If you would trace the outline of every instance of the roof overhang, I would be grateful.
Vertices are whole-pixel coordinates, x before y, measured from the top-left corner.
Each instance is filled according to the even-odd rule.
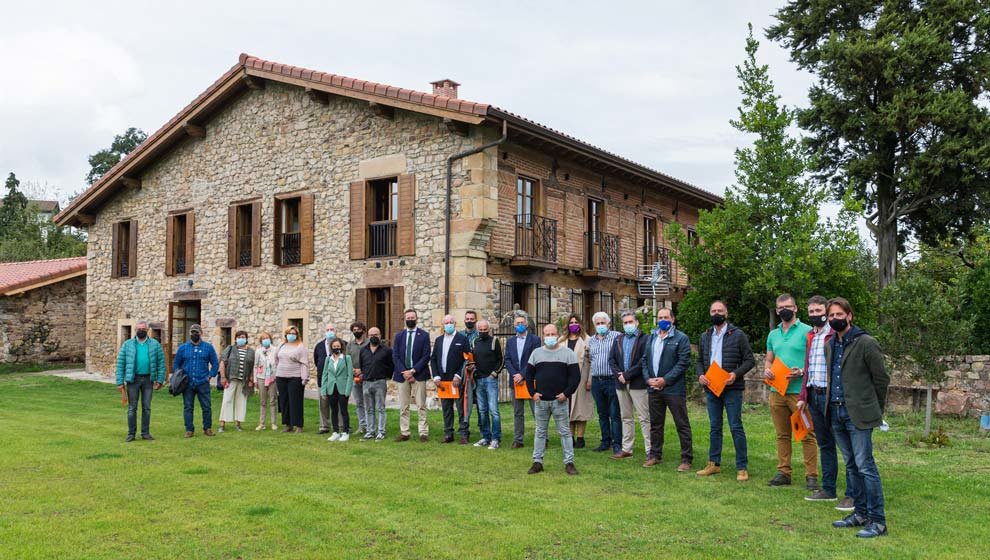
[[[80,270],[71,270],[47,277],[18,285],[9,287],[1,294],[4,296],[13,296],[22,294],[29,291],[68,280],[74,278],[87,275],[87,271],[85,267]]]

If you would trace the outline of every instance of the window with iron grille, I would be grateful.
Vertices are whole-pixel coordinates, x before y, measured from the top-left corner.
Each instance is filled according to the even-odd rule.
[[[370,200],[368,208],[369,213],[367,250],[369,258],[397,256],[397,236],[399,187],[398,177],[368,181],[368,191],[367,195]]]
[[[542,329],[543,327],[551,322],[551,290],[550,286],[537,284],[536,287],[536,304],[534,320],[535,321],[534,330]]]
[[[275,217],[279,225],[276,243],[276,250],[277,264],[282,266],[297,265],[301,263],[301,245],[300,198],[284,198],[276,205],[278,213]]]

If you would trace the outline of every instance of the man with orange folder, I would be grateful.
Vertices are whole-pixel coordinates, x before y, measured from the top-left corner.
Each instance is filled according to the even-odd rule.
[[[453,315],[448,314],[442,318],[443,333],[435,340],[431,360],[431,366],[434,382],[438,385],[442,382],[448,382],[458,389],[456,399],[442,399],[441,403],[444,425],[444,437],[441,443],[451,443],[454,439],[454,407],[458,408],[460,444],[467,444],[469,439],[469,422],[471,407],[470,401],[465,408],[463,398],[471,399],[470,391],[461,390],[465,363],[464,353],[470,351],[468,340],[463,334],[456,332],[456,320]]]
[[[748,338],[742,330],[727,322],[728,312],[725,303],[717,299],[710,306],[711,329],[707,329],[702,335],[700,340],[697,367],[698,381],[705,389],[710,428],[709,460],[705,468],[697,472],[697,476],[710,476],[721,472],[720,464],[723,434],[723,411],[727,417],[736,454],[737,481],[744,482],[748,480],[748,457],[746,437],[742,421],[742,399],[745,386],[744,375],[753,368],[755,362]],[[705,374],[713,362],[731,374],[721,395],[717,396],[708,388],[709,381]]]
[[[777,472],[768,484],[775,487],[790,485],[792,481],[792,436],[791,417],[796,411],[802,384],[803,372],[808,340],[807,335],[813,328],[797,319],[797,304],[795,298],[789,294],[781,294],[776,300],[776,311],[781,320],[778,326],[769,333],[767,339],[767,350],[764,363],[764,378],[773,385],[769,397],[769,404],[776,435],[776,446],[778,459]],[[809,432],[802,442],[803,457],[806,474],[806,489],[813,492],[818,489],[818,447],[814,432]]]

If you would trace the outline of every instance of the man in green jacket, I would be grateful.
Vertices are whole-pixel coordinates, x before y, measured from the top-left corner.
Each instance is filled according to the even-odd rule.
[[[135,438],[137,423],[136,418],[138,397],[141,398],[142,407],[141,438],[145,440],[154,440],[149,431],[150,427],[151,401],[154,390],[160,389],[165,379],[165,360],[163,351],[158,341],[148,336],[148,321],[140,320],[135,325],[136,335],[124,342],[118,354],[116,365],[116,384],[119,389],[126,388],[128,403],[128,433],[126,441],[131,443]]]
[[[854,511],[843,519],[832,523],[835,528],[865,527],[856,534],[861,538],[874,538],[888,533],[884,509],[884,498],[880,476],[873,456],[872,430],[881,425],[890,377],[885,368],[883,353],[875,339],[853,324],[853,311],[848,301],[842,298],[834,298],[828,302],[827,312],[830,326],[836,334],[826,346],[826,363],[829,369],[826,391],[830,420],[835,439],[845,459],[847,491],[854,501]]]

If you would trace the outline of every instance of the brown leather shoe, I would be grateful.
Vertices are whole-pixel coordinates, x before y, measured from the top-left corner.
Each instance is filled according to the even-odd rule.
[[[645,468],[649,468],[657,465],[663,462],[659,459],[654,457],[649,457],[646,462],[642,465]]]
[[[402,442],[410,440],[410,435],[400,435],[394,440],[397,442]]]
[[[513,441],[513,442],[510,447],[513,449],[516,449],[524,447],[524,444],[520,442]]]
[[[691,468],[691,464],[686,462],[682,462],[677,468],[677,472],[689,472]]]
[[[203,431],[204,435],[209,436],[211,437],[215,435],[214,431],[211,429],[204,429]]]
[[[716,465],[713,461],[708,461],[706,467],[696,472],[696,476],[709,476],[720,473],[721,471],[720,467]]]
[[[543,472],[544,469],[542,463],[534,462],[530,468],[527,472],[527,474],[536,474],[542,472]]]
[[[634,456],[631,452],[620,451],[609,457],[612,459],[619,460],[627,458]]]
[[[194,437],[194,432],[188,431],[186,431],[184,437],[186,438],[190,438]]]
[[[579,473],[578,472],[574,464],[575,463],[567,463],[565,466],[565,470],[566,474],[571,475],[576,475]]]
[[[739,470],[737,473],[737,481],[742,482],[748,481],[749,479],[748,471],[746,470]]]
[[[442,439],[441,443],[445,444],[450,443],[452,443],[454,440],[453,436],[446,436]]]
[[[287,425],[281,431],[281,433],[288,433],[292,431],[292,427]]]
[[[419,437],[419,441],[424,443],[429,441],[429,439],[427,435],[420,435]]]
[[[467,445],[469,442],[467,437],[461,437],[459,441],[459,445]]]

